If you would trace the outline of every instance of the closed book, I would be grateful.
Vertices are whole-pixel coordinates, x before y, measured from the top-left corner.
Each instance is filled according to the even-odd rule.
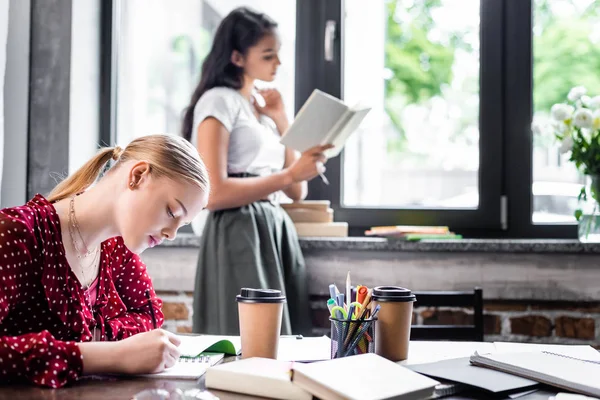
[[[290,209],[286,209],[287,214],[289,215],[293,222],[298,223],[322,223],[333,222],[333,209],[329,208],[326,210],[320,210],[300,208],[292,208]]]
[[[296,223],[294,224],[299,237],[348,237],[348,222],[330,222],[328,223]]]
[[[281,203],[280,206],[286,210],[295,209],[305,209],[325,211],[329,209],[331,204],[329,200],[301,200],[303,201],[298,201],[290,203]]]
[[[442,235],[450,233],[449,227],[445,226],[421,226],[401,225],[396,226],[376,226],[365,232],[366,235],[394,235],[417,234],[433,234]]]
[[[312,395],[291,382],[291,372],[292,362],[280,361],[262,358],[250,358],[238,361],[225,363],[208,369],[205,376],[205,383],[208,388],[256,396],[287,400],[312,400]]]
[[[292,382],[322,400],[376,400],[392,399],[405,400],[412,400],[425,399],[434,395],[434,391],[439,382],[419,374],[375,354],[370,353],[307,364],[294,364],[292,371]]]

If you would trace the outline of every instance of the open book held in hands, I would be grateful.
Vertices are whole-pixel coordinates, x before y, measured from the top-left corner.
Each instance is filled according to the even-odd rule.
[[[337,156],[340,152],[349,136],[356,130],[370,109],[369,107],[360,107],[350,108],[340,100],[319,90],[315,89],[296,116],[294,121],[280,141],[284,145],[298,151],[303,152],[315,146],[329,144],[335,145],[332,149],[325,151],[325,155],[329,158]]]

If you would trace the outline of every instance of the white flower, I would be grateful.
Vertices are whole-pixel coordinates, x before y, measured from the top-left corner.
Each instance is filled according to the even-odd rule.
[[[593,129],[596,130],[600,130],[600,109],[599,109],[595,111],[593,115]]]
[[[556,104],[552,106],[551,110],[551,114],[554,119],[558,121],[563,121],[568,119],[571,118],[574,108],[573,106],[565,104]]]
[[[585,95],[580,97],[582,98],[580,99],[582,104],[583,105],[587,107],[589,102],[591,101],[591,98],[589,96]]]
[[[563,121],[568,119],[571,118],[574,111],[574,107],[570,105],[566,104],[556,104],[552,107],[551,112],[552,116],[555,120],[559,121]]]
[[[573,123],[576,127],[583,128],[592,128],[593,124],[593,115],[591,111],[587,109],[582,108],[577,110],[574,115],[573,119]]]
[[[559,150],[560,154],[563,154],[568,152],[572,150],[573,146],[573,139],[571,135],[567,135],[563,140],[560,145]]]
[[[588,107],[592,109],[600,109],[600,96],[595,96],[588,101],[587,106]]]
[[[553,124],[553,127],[556,133],[562,136],[570,131],[569,126],[567,125],[563,122],[557,122]]]
[[[571,89],[568,95],[568,99],[573,102],[579,100],[582,96],[586,94],[587,90],[582,86],[578,86]]]

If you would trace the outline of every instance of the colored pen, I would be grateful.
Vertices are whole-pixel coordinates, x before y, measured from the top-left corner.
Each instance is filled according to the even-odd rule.
[[[330,296],[332,299],[336,299],[337,297],[337,293],[336,289],[335,284],[330,284],[329,287]]]
[[[332,311],[332,309],[335,305],[336,307],[336,301],[332,298],[327,301],[327,306],[329,310],[330,314]]]
[[[365,286],[358,286],[357,293],[357,297],[356,301],[362,304],[364,301],[368,293],[368,288]]]
[[[154,312],[150,294],[149,289],[148,290],[147,288],[145,293],[148,300],[148,305],[150,309],[152,321],[153,323],[153,329],[157,329],[157,326],[155,314]]]
[[[346,285],[346,300],[349,304],[350,303],[352,302],[351,291],[351,285],[350,272],[349,270],[347,274]]]
[[[344,300],[344,295],[343,293],[339,293],[337,296],[337,302],[338,306],[343,307],[345,307]]]
[[[355,305],[353,303],[348,306],[348,314],[347,312],[348,319],[350,322],[353,318],[354,310],[355,309]]]

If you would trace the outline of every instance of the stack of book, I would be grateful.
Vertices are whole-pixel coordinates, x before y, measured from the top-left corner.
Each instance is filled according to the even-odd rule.
[[[430,239],[462,239],[462,236],[453,232],[446,226],[417,226],[400,225],[396,226],[377,226],[373,227],[369,230],[365,231],[365,236],[377,236],[397,238],[405,240],[414,241]]]
[[[281,206],[288,214],[294,223],[299,237],[344,237],[348,236],[348,223],[344,222],[333,222],[334,213],[332,208],[330,208],[330,202],[326,200],[307,200],[291,203],[282,203]]]

